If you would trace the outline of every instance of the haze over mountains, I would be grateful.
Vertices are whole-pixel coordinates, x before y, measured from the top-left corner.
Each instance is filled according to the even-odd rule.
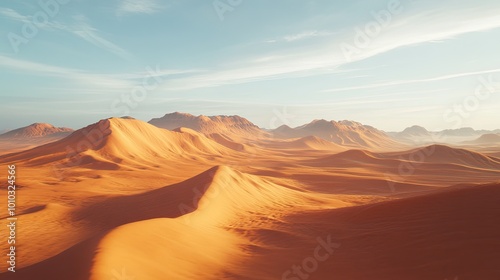
[[[500,129],[492,130],[493,131],[485,130],[474,130],[473,128],[467,127],[456,129],[447,129],[440,131],[429,131],[423,127],[416,125],[404,129],[402,132],[393,132],[387,133],[400,141],[409,142],[427,143],[438,142],[444,143],[449,142],[454,143],[473,140],[477,139],[483,135],[488,134],[496,134],[500,133]]]

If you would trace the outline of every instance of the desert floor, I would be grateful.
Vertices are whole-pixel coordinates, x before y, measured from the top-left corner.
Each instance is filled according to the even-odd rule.
[[[205,279],[346,279],[437,279],[500,279],[500,148],[483,146],[461,147],[441,144],[418,147],[399,145],[371,149],[338,145],[313,137],[288,140],[270,137],[210,138],[190,130],[168,131],[136,120],[108,119],[76,132],[61,140],[38,147],[32,143],[23,147],[2,145],[0,165],[17,164],[18,261],[16,274],[6,272],[6,261],[0,261],[0,279],[102,280]],[[6,260],[7,242],[0,242],[1,258]],[[7,191],[1,191],[0,201],[7,201]],[[106,127],[107,133],[97,133],[101,127]],[[7,213],[1,209],[2,221]]]

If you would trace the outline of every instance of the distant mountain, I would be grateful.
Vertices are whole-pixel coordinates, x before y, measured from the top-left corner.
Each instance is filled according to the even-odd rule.
[[[73,132],[73,129],[62,127],[56,127],[50,124],[46,123],[35,123],[28,126],[9,131],[5,133],[0,135],[0,138],[22,138],[24,139],[29,138],[33,138],[49,136],[66,136]]]
[[[478,138],[472,141],[468,141],[467,144],[500,144],[500,134],[495,134],[492,133],[488,134],[484,134],[482,135]]]
[[[438,132],[446,136],[466,137],[473,136],[481,135],[482,133],[479,131],[477,131],[470,127],[463,127],[465,128],[453,129],[449,129]]]
[[[430,132],[426,129],[423,127],[416,125],[414,125],[414,126],[406,128],[406,129],[401,132],[400,132],[398,136],[403,137],[425,136],[430,136]]]
[[[320,138],[340,145],[347,146],[374,148],[400,144],[393,140],[385,133],[372,127],[357,122],[344,120],[339,122],[320,119],[322,120],[315,120],[310,123],[295,128],[291,128],[287,126],[281,126],[272,131],[274,137],[287,139],[290,138],[300,138],[310,136],[315,136]]]
[[[208,136],[214,134],[221,134],[234,140],[242,137],[245,138],[251,138],[268,135],[266,132],[248,120],[239,116],[226,116],[222,115],[216,116],[202,116],[204,115],[196,116],[185,113],[174,112],[167,114],[160,118],[155,118],[149,121],[149,123],[160,128],[164,128],[169,130],[173,130],[182,127],[188,128],[204,134]]]
[[[423,127],[415,125],[407,128],[401,132],[389,132],[388,134],[394,138],[400,141],[411,143],[460,143],[466,141],[472,141],[476,139],[482,135],[489,134],[494,134],[499,132],[500,130],[496,130],[492,131],[488,130],[475,130],[471,127],[467,127],[456,129],[449,129],[438,131],[429,131]]]

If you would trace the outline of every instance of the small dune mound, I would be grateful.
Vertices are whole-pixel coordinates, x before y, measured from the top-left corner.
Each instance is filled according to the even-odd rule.
[[[319,163],[323,163],[327,166],[334,164],[349,163],[377,163],[381,161],[375,154],[366,150],[352,149],[347,151],[332,155],[324,157],[316,161]]]
[[[220,144],[233,150],[240,151],[247,151],[250,149],[244,144],[238,143],[230,139],[222,134],[217,133],[213,133],[213,134],[208,135],[209,138]]]
[[[466,149],[454,148],[444,145],[438,145],[436,144],[400,153],[397,153],[397,157],[402,159],[429,163],[452,164],[456,164],[470,167],[484,169],[482,168],[491,169],[500,169],[500,160],[496,158],[484,155],[480,153],[472,151]]]
[[[307,136],[302,138],[288,142],[282,144],[290,148],[302,149],[323,150],[333,150],[340,151],[345,150],[345,148],[339,145],[332,142],[327,141],[316,136]]]

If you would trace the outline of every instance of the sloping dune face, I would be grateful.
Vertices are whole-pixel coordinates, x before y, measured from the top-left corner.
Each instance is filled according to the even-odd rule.
[[[72,166],[77,166],[87,163],[107,162],[113,164],[118,164],[125,161],[132,162],[140,161],[145,162],[153,162],[158,158],[179,158],[201,154],[221,155],[229,149],[201,135],[184,132],[176,132],[160,129],[144,122],[133,119],[112,118],[103,120],[79,130],[59,141],[25,151],[0,158],[0,161],[11,161],[22,162],[27,165],[41,165],[57,162]]]
[[[177,205],[182,209],[190,209],[193,211],[174,219],[159,219],[143,221],[117,228],[105,237],[99,246],[93,270],[93,279],[109,279],[113,274],[115,268],[127,267],[127,273],[142,279],[220,279],[226,277],[229,271],[238,271],[238,260],[244,260],[246,254],[240,248],[246,243],[245,239],[234,231],[226,229],[237,229],[254,219],[264,224],[268,215],[281,216],[295,207],[305,209],[307,204],[327,202],[308,195],[274,184],[258,177],[245,174],[223,166],[210,169],[197,177],[191,184],[203,186],[198,197],[193,199],[192,194],[180,191],[178,199],[184,202]],[[162,265],[149,261],[152,259],[161,260]],[[178,195],[171,193],[171,199]]]
[[[260,251],[246,266],[248,269],[257,268],[262,275],[242,274],[240,279],[334,279],[345,280],[378,279],[407,279],[411,280],[432,279],[496,279],[500,273],[498,265],[500,240],[496,237],[500,234],[500,227],[496,221],[500,215],[500,184],[471,186],[418,197],[408,198],[364,206],[304,213],[288,216],[274,230],[288,233],[286,243],[281,239],[262,239],[262,233],[257,230],[247,234],[259,242]]]
[[[332,142],[327,141],[315,136],[308,136],[292,141],[291,140],[288,144],[289,148],[296,149],[302,149],[323,150],[334,150],[341,151],[346,149],[346,148]],[[287,146],[286,144],[283,146]]]
[[[421,162],[448,164],[453,164],[477,168],[483,168],[487,169],[500,170],[500,159],[484,155],[483,154],[465,149],[455,148],[443,145],[433,145],[422,148],[420,148],[405,152],[399,153],[394,153],[400,158],[412,158]]]

